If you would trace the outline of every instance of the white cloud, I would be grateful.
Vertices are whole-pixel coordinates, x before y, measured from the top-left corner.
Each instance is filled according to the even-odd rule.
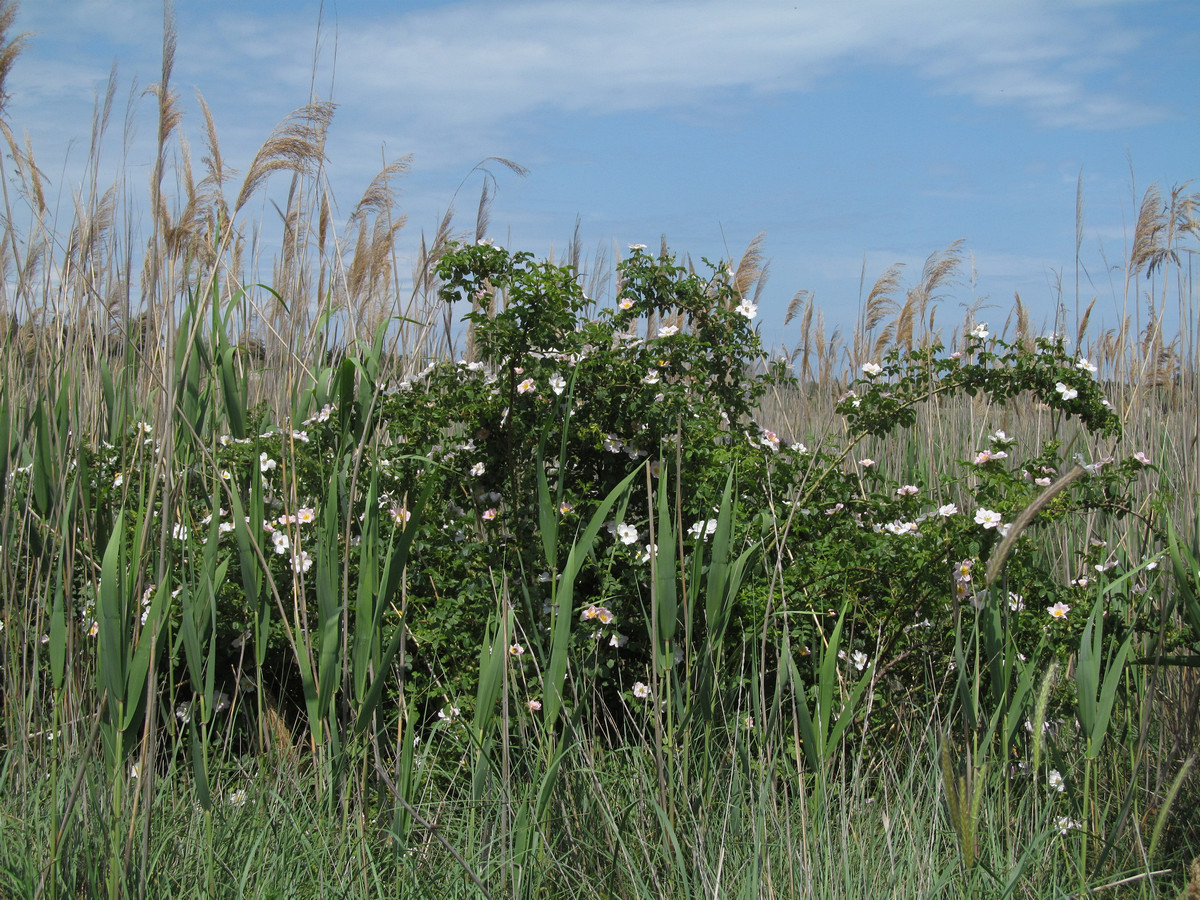
[[[1109,85],[1112,73],[1130,65],[1148,37],[1130,26],[1126,2],[1080,2],[1052,5],[1035,0],[860,0],[854,3],[800,0],[782,4],[765,0],[609,0],[603,3],[521,0],[499,3],[470,1],[428,6],[405,14],[377,4],[327,6],[319,33],[317,5],[274,7],[218,3],[178,8],[179,34],[174,84],[188,103],[198,87],[211,102],[221,131],[238,139],[230,154],[251,153],[273,123],[317,93],[341,104],[332,140],[345,133],[360,147],[378,148],[384,139],[399,152],[414,151],[421,164],[463,169],[486,153],[502,153],[520,137],[513,129],[523,116],[542,112],[602,115],[650,111],[679,115],[706,113],[719,104],[735,111],[739,95],[780,95],[820,89],[827,79],[871,65],[914,71],[933,92],[961,96],[978,105],[1019,109],[1040,124],[1082,128],[1126,127],[1155,121],[1166,114],[1154,98],[1125,96]],[[33,29],[49,54],[27,53],[13,73],[25,100],[25,121],[35,121],[52,102],[88,103],[107,75],[112,53],[121,55],[121,74],[144,85],[158,81],[162,7],[150,0],[48,0],[23,12],[17,27]]]
[[[605,3],[513,0],[503,3],[457,2],[403,14],[373,8],[367,15],[349,4],[325,14],[316,91],[325,95],[332,82],[336,99],[351,108],[369,108],[376,117],[452,127],[484,127],[543,108],[597,114],[703,106],[719,91],[782,93],[815,89],[830,75],[868,65],[898,66],[918,73],[934,91],[964,96],[977,103],[1021,108],[1043,124],[1096,127],[1142,123],[1163,115],[1154,102],[1119,94],[1105,85],[1104,75],[1130,63],[1146,37],[1129,27],[1116,3],[1050,5],[1032,0],[978,0],[969,4],[944,0],[863,0],[853,3],[702,0],[611,0]],[[186,81],[223,81],[267,102],[273,97],[306,98],[312,81],[317,19],[316,7],[265,14],[238,4],[201,16],[181,9],[179,77]],[[154,46],[156,30],[137,14],[133,34]],[[123,24],[130,13],[100,16]]]
[[[935,90],[964,95],[979,103],[1013,105],[1048,124],[1124,125],[1135,110],[1141,121],[1160,113],[1089,83],[1097,71],[1119,66],[1136,47],[1135,36],[1120,31],[1109,7],[1055,8],[1028,0],[994,0],[965,4],[933,0],[908,3],[880,0],[850,4],[730,2],[611,2],[589,5],[532,0],[502,4],[459,3],[389,19],[355,19],[352,14],[338,22],[338,81],[347,95],[380,104],[381,112],[404,112],[449,123],[480,124],[546,107],[599,114],[702,104],[713,91],[787,92],[814,88],[831,72],[881,62],[916,70]],[[282,39],[279,50],[295,61],[298,48],[312,45],[310,25]],[[289,78],[307,80],[305,66],[292,65]],[[252,49],[246,41],[236,53]]]

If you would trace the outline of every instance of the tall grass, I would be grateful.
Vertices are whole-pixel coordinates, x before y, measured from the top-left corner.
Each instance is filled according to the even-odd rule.
[[[736,546],[731,536],[743,511],[730,473],[711,544],[685,542],[669,475],[657,483],[637,468],[574,535],[556,525],[563,490],[538,466],[539,537],[555,589],[547,633],[519,633],[520,580],[511,570],[491,573],[496,605],[482,646],[474,714],[422,721],[406,698],[406,629],[383,627],[392,614],[404,621],[412,543],[427,498],[407,498],[411,529],[393,541],[381,537],[376,479],[332,478],[313,544],[314,604],[269,570],[262,533],[244,525],[264,519],[262,490],[232,491],[212,461],[220,434],[247,439],[261,422],[288,428],[339,400],[338,456],[353,473],[370,466],[376,437],[364,429],[388,382],[471,349],[438,301],[434,265],[453,239],[486,237],[487,188],[473,227],[459,233],[449,213],[417,250],[412,293],[399,296],[398,243],[404,221],[393,186],[409,163],[392,160],[368,186],[338,235],[322,149],[334,108],[315,99],[271,130],[238,184],[221,154],[215,122],[201,101],[205,155],[194,169],[171,79],[175,35],[167,18],[161,77],[152,92],[160,120],[146,234],[124,219],[133,188],[98,184],[97,163],[112,111],[115,81],[97,107],[88,175],[67,222],[55,219],[31,147],[18,141],[3,109],[5,212],[0,251],[6,342],[0,386],[0,600],[4,719],[0,723],[0,891],[11,896],[847,897],[970,896],[1177,896],[1198,847],[1194,766],[1200,683],[1191,666],[1127,643],[1102,660],[1100,595],[1070,673],[1023,669],[997,623],[963,614],[954,672],[929,671],[910,703],[880,713],[882,675],[841,665],[844,619],[835,615],[811,656],[763,637],[731,655],[722,634],[747,572],[775,577],[766,615],[784,615],[782,543]],[[1196,604],[1200,421],[1191,257],[1196,237],[1195,194],[1146,192],[1124,267],[1121,324],[1100,334],[1090,330],[1090,304],[1071,322],[1072,340],[1097,367],[1127,425],[1123,448],[1153,457],[1176,529],[1162,630],[1200,627]],[[940,340],[955,350],[980,313],[939,325],[937,302],[960,268],[960,244],[932,255],[914,286],[889,268],[865,295],[854,335],[827,334],[819,307],[800,295],[789,311],[801,333],[788,354],[803,387],[767,397],[761,418],[789,439],[842,441],[833,407],[861,363]],[[615,701],[567,660],[577,575],[604,524],[634,491],[644,492],[659,550],[643,614],[654,644],[647,696]],[[1000,426],[1034,445],[1052,435],[1092,459],[1098,451],[1052,411],[1019,399],[1001,410],[975,398],[931,402],[904,439],[862,444],[861,453],[931,484]],[[218,669],[217,598],[229,572],[217,559],[218,522],[190,521],[186,497],[197,492],[230,509],[244,593],[253,606],[231,696]],[[1042,734],[1049,696],[1070,683],[1088,752],[1074,769]],[[1134,562],[1155,550],[1148,531],[1096,516],[1082,528]],[[249,218],[255,200],[286,182],[278,255],[262,259],[264,222]],[[91,464],[104,447],[130,477],[91,497],[71,473]],[[71,571],[82,563],[97,582],[95,652],[70,612],[86,605]],[[21,48],[14,2],[0,2],[0,89]],[[282,635],[296,684],[272,684],[262,673],[271,629]],[[766,276],[757,240],[733,272],[739,292],[757,297]],[[1029,721],[1034,748],[1026,770],[999,752]],[[1019,298],[1001,333],[1020,341],[1037,332]],[[1078,576],[1065,536],[1043,547],[1048,566]],[[789,486],[779,484],[769,527],[787,530]],[[176,527],[209,535],[179,560]],[[366,508],[356,544],[340,509]],[[531,678],[542,685],[541,716],[525,706]],[[509,648],[538,643],[533,672]],[[1179,334],[1163,333],[1163,310],[1178,306]],[[1069,773],[1069,792],[1047,789],[1051,771]],[[296,715],[282,708],[281,691],[303,698]],[[173,585],[164,576],[175,561],[184,575]],[[1003,703],[980,701],[994,683]]]

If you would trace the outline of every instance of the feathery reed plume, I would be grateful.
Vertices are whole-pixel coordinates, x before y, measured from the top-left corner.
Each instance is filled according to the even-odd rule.
[[[39,216],[45,215],[48,208],[43,189],[43,176],[34,161],[32,144],[29,135],[25,134],[25,158],[27,162],[31,191]]]
[[[828,339],[826,354],[825,366],[819,376],[821,380],[840,390],[844,383],[840,373],[837,369],[837,363],[842,346],[841,341],[841,327],[835,327]]]
[[[877,338],[873,339],[875,330],[887,315],[896,311],[897,305],[892,293],[899,287],[903,264],[893,264],[874,283],[860,312],[858,326],[855,331],[853,356],[856,362],[861,362],[867,354],[867,345],[871,345],[870,355],[874,358],[879,355],[879,347],[885,347],[897,330],[894,324],[889,324],[884,330],[887,340],[882,342]]]
[[[234,206],[235,216],[274,171],[287,171],[303,178],[313,173],[314,169],[325,161],[324,147],[328,129],[337,105],[328,101],[314,101],[292,112],[277,126],[257,152],[248,170]]]
[[[169,302],[170,288],[159,283],[162,275],[163,256],[160,239],[165,243],[167,254],[172,252],[173,238],[170,212],[162,190],[162,184],[166,163],[168,141],[178,126],[182,118],[177,95],[170,86],[177,43],[174,14],[169,0],[163,0],[163,36],[160,81],[145,91],[156,98],[158,110],[156,153],[150,181],[150,208],[153,233],[148,242],[143,264],[142,291],[150,317],[146,332],[159,334],[166,325],[168,342],[173,324],[168,316],[165,323],[158,321],[157,305]]]
[[[913,344],[914,322],[916,318],[920,301],[920,295],[914,290],[910,290],[906,296],[905,301],[895,322],[895,334],[896,346],[907,352],[911,352]]]
[[[24,33],[9,37],[9,32],[13,25],[19,10],[19,3],[14,0],[0,0],[0,117],[3,117],[6,111],[9,95],[5,87],[6,80],[17,58],[20,54],[30,34]]]
[[[1019,318],[1019,311],[1015,303],[1009,310],[1005,318],[1004,324],[1000,332],[1000,336],[1007,341],[1011,341],[1019,337],[1019,329],[1015,329],[1014,320]]]
[[[379,317],[386,312],[386,303],[380,295],[385,292],[394,274],[393,259],[396,232],[405,224],[403,217],[391,222],[382,216],[375,219],[368,245],[357,251],[351,265],[352,285],[356,292],[351,299],[355,301],[359,316],[372,332],[379,323]],[[364,222],[360,235],[366,231]],[[375,300],[374,308],[369,304]]]
[[[29,138],[26,134],[24,150],[18,142],[5,120],[0,117],[0,131],[7,144],[21,183],[21,193],[31,201],[36,215],[40,218],[46,214],[47,208],[42,185],[42,176],[34,162]],[[15,250],[16,232],[10,228],[8,232]],[[5,195],[7,199],[7,188],[5,184]],[[11,214],[8,217],[11,222]]]
[[[485,179],[483,185],[477,211],[475,231],[475,241],[478,242],[484,239],[487,234],[490,218],[490,207],[489,182]]]
[[[577,273],[581,273],[583,266],[583,256],[581,222],[581,218],[577,215],[569,247],[568,265]]]
[[[909,290],[896,325],[896,343],[908,353],[912,350],[914,343],[914,325],[919,322],[924,325],[929,304],[938,302],[940,287],[953,276],[961,263],[963,239],[958,239],[950,244],[945,250],[931,254],[924,265],[920,282]],[[920,334],[921,343],[925,343],[932,339],[932,334]]]
[[[351,214],[348,223],[353,223],[374,215],[390,216],[397,199],[397,193],[392,184],[392,179],[407,174],[411,167],[411,155],[406,155],[386,165],[372,180]]]
[[[784,322],[785,326],[795,319],[796,317],[804,314],[809,306],[809,300],[812,293],[806,289],[801,289],[795,293],[787,308]]]
[[[350,266],[346,274],[346,289],[350,299],[357,297],[361,291],[367,276],[367,271],[369,264],[370,242],[368,235],[368,223],[364,219],[358,223],[355,247]]]
[[[1024,305],[1018,291],[1014,295],[1016,312],[1017,326],[1017,337],[1021,344],[1027,349],[1032,349],[1033,342],[1028,307]]]
[[[1083,315],[1079,321],[1075,342],[1077,347],[1082,349],[1084,341],[1084,339],[1093,309],[1097,301],[1097,297],[1093,299],[1086,308]]]
[[[431,244],[427,244],[423,231],[421,237],[419,251],[413,266],[413,303],[420,297],[434,292],[436,279],[435,272],[438,260],[444,255],[445,249],[452,239],[453,206],[447,209],[439,223]],[[443,310],[448,318],[450,314],[448,307]]]
[[[889,323],[882,329],[871,348],[869,355],[873,361],[882,358],[886,353],[895,336],[894,325]]]
[[[762,279],[764,272],[762,245],[766,233],[760,232],[750,242],[738,263],[733,276],[733,286],[739,295],[745,297],[749,292],[751,287]]]
[[[753,298],[753,303],[756,305],[761,302],[763,292],[768,281],[770,268],[770,262],[766,261],[761,267],[759,276],[756,282]]]
[[[893,296],[894,291],[899,287],[903,266],[902,262],[891,266],[877,279],[868,296],[863,318],[862,326],[869,334],[889,312],[894,312],[897,306]]]
[[[347,288],[350,302],[355,306],[361,319],[373,330],[383,309],[378,303],[378,294],[394,276],[393,258],[396,234],[406,223],[406,216],[393,216],[397,193],[392,186],[392,179],[408,172],[411,158],[406,156],[390,163],[375,176],[355,208],[348,222],[349,226],[357,225],[356,247],[347,276]]]
[[[170,87],[177,42],[174,13],[168,0],[164,0],[163,21],[163,39],[160,81],[146,90],[156,98],[159,112],[157,131],[157,153],[151,181],[152,204],[155,209],[161,206],[160,197],[166,159],[166,145],[182,119],[182,112],[179,107],[178,96]]]
[[[612,267],[608,264],[607,251],[604,246],[599,246],[590,266],[587,266],[585,291],[586,295],[594,301],[598,298],[604,296],[612,279]]]
[[[64,280],[76,272],[88,272],[102,267],[95,260],[100,254],[101,247],[112,227],[115,217],[118,187],[113,184],[97,202],[90,206],[86,205],[77,196],[75,204],[75,220],[67,242],[63,256]]]
[[[1135,227],[1133,245],[1130,256],[1129,269],[1131,275],[1135,276],[1148,267],[1151,271],[1159,262],[1164,249],[1162,237],[1167,228],[1166,209],[1157,184],[1149,186],[1143,197]]]
[[[93,111],[93,119],[91,132],[89,160],[94,161],[99,159],[103,137],[106,132],[110,119],[117,86],[117,65],[115,60],[108,76],[103,102],[99,101],[98,96]],[[96,191],[95,182],[97,173],[95,166],[91,166],[91,173],[92,181],[91,188],[94,197]]]
[[[422,233],[420,251],[414,265],[413,280],[414,286],[409,309],[421,300],[436,295],[438,280],[436,276],[437,263],[444,255],[453,237],[452,228],[453,206],[451,205],[443,215],[431,244],[427,248],[424,233]],[[454,357],[455,343],[453,335],[453,313],[450,304],[439,305],[427,302],[417,308],[423,321],[431,323],[440,310],[442,318],[444,350]],[[468,344],[466,357],[469,361],[474,359],[470,332],[468,328]],[[433,332],[428,327],[425,331],[427,339]],[[431,355],[435,348],[429,347],[428,351]]]
[[[26,253],[24,261],[19,263],[20,268],[18,290],[27,289],[36,281],[36,274],[39,270],[47,250],[46,240],[39,234],[37,237],[32,237],[26,241]]]
[[[206,154],[201,160],[206,173],[200,184],[198,189],[208,210],[207,214],[210,218],[209,231],[223,233],[227,227],[230,217],[224,194],[224,185],[237,175],[236,170],[226,166],[222,157],[215,122],[210,109],[203,96],[197,91],[196,96],[202,115]]]
[[[827,353],[825,342],[825,330],[822,310],[818,309],[816,314],[814,347],[816,351],[816,366],[815,379],[820,382],[824,380],[824,373],[826,368],[825,361]]]
[[[324,266],[325,251],[332,225],[332,211],[329,195],[322,191],[318,211],[318,226],[317,230],[318,248],[318,253],[322,260]],[[324,283],[324,277],[320,280]]]
[[[474,166],[459,184],[452,196],[450,207],[452,209],[456,198],[474,172],[480,172],[484,178],[484,185],[477,214],[475,233],[475,241],[484,240],[489,223],[489,215],[490,205],[494,196],[497,183],[496,177],[487,164],[496,163],[506,168],[520,177],[525,177],[529,170],[516,162],[502,157],[486,157]],[[449,209],[447,215],[451,214]]]
[[[811,378],[810,359],[812,348],[812,337],[813,315],[815,307],[815,303],[809,303],[805,311],[801,326],[802,338],[802,355],[800,373],[802,379]]]
[[[179,142],[180,162],[179,171],[182,181],[184,207],[172,224],[164,201],[161,205],[162,227],[164,242],[170,255],[182,258],[192,245],[197,229],[197,214],[198,202],[196,186],[192,173],[190,146],[187,140],[182,138]]]

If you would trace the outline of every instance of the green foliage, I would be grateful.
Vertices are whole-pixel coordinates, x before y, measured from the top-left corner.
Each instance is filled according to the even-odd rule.
[[[462,317],[475,358],[386,376],[379,341],[316,373],[298,393],[294,420],[270,424],[249,409],[217,314],[208,335],[190,313],[178,331],[180,422],[169,449],[143,422],[84,452],[90,460],[79,483],[101,514],[98,529],[170,536],[132,564],[128,592],[185,591],[172,611],[183,656],[178,682],[197,694],[232,690],[247,671],[303,710],[310,727],[343,730],[371,718],[354,707],[401,690],[423,718],[477,696],[478,652],[497,617],[501,581],[511,600],[510,638],[561,679],[568,669],[586,677],[610,707],[652,671],[652,659],[706,642],[725,655],[760,637],[795,649],[796,675],[816,684],[836,611],[843,663],[862,673],[875,665],[881,713],[954,663],[954,628],[963,610],[994,608],[1016,651],[1065,657],[1079,647],[1083,618],[1043,614],[1094,600],[1093,575],[1062,580],[1037,553],[1037,533],[1084,513],[1128,514],[1143,463],[1099,458],[1016,539],[1000,594],[981,591],[979,577],[1006,526],[1069,466],[1053,437],[1021,460],[1016,440],[1000,431],[939,484],[900,484],[853,450],[913,424],[920,405],[952,393],[986,396],[999,405],[1025,394],[1103,436],[1120,428],[1086,362],[1072,358],[1057,338],[1007,344],[976,328],[954,355],[934,345],[868,364],[839,404],[845,435],[811,434],[789,442],[753,420],[766,391],[796,387],[784,368],[766,364],[752,321],[754,311],[722,266],[706,279],[637,249],[620,267],[616,307],[597,309],[570,269],[483,243],[447,252],[437,265],[443,302],[468,306]],[[35,418],[32,476],[15,486],[48,511],[56,462],[47,410]],[[1119,640],[1146,626],[1131,583],[1110,592],[1121,619],[1105,633]],[[782,570],[738,564],[735,590],[716,601],[731,552],[790,560]],[[1083,547],[1080,562],[1110,578],[1134,565]],[[546,701],[551,723],[559,708],[558,688],[532,685],[529,699]],[[181,453],[169,496],[151,479]],[[71,595],[95,595],[92,575],[80,565]],[[366,674],[400,663],[402,683]],[[712,563],[702,553],[724,507]],[[721,485],[736,492],[738,515],[721,496]],[[348,721],[326,721],[351,698]],[[770,661],[762,675],[773,682],[784,670]]]
[[[148,762],[150,727],[189,764],[201,808],[217,810],[223,766],[251,747],[286,761],[303,740],[324,802],[334,803],[354,769],[393,753],[394,777],[379,773],[378,815],[402,847],[420,832],[413,801],[427,790],[447,790],[468,770],[472,807],[524,780],[537,788],[503,813],[517,856],[507,889],[532,896],[553,846],[557,793],[582,746],[585,723],[600,722],[613,745],[651,748],[658,781],[651,803],[663,862],[678,858],[688,813],[670,784],[706,785],[730,776],[731,768],[806,772],[818,806],[835,802],[849,744],[873,754],[867,735],[887,732],[936,702],[950,705],[934,758],[969,884],[995,879],[978,823],[996,777],[1014,763],[1070,786],[1070,822],[1097,815],[1092,779],[1108,734],[1128,725],[1131,663],[1157,639],[1159,659],[1194,659],[1195,629],[1162,627],[1151,598],[1163,585],[1157,564],[1166,545],[1188,625],[1195,595],[1194,563],[1177,539],[1165,540],[1153,505],[1138,497],[1150,461],[1140,454],[1117,462],[1099,449],[1121,429],[1088,365],[1053,338],[1007,344],[976,328],[954,354],[935,344],[865,365],[824,430],[782,436],[756,420],[767,392],[799,390],[785,366],[767,362],[753,325],[754,309],[720,265],[706,279],[638,250],[622,264],[614,308],[600,308],[583,293],[575,271],[485,244],[451,250],[439,262],[440,299],[460,310],[470,358],[389,371],[380,333],[298,384],[290,417],[245,407],[251,391],[226,339],[224,318],[189,308],[176,340],[174,413],[167,424],[111,419],[106,439],[91,443],[70,436],[66,401],[39,402],[15,430],[11,502],[33,510],[28,565],[53,574],[47,605],[47,691],[34,704],[52,719],[69,673],[92,671],[111,772]],[[997,428],[948,467],[905,482],[865,454],[901,440],[925,407],[954,395],[979,398],[993,411],[1012,403],[1042,404],[1057,424],[1036,446]],[[1109,548],[1095,523],[1137,522],[1145,540]],[[80,553],[47,554],[64,533],[79,534]],[[1117,816],[1093,857],[1104,863],[1123,819]],[[1026,819],[1049,836],[1047,806],[1037,804]],[[1010,887],[1029,863],[1027,854],[1009,868]],[[1074,672],[1074,679],[1041,678],[1045,670]],[[1045,552],[1051,534],[1067,554]]]

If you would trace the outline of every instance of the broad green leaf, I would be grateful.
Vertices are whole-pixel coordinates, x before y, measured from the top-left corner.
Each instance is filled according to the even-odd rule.
[[[658,664],[664,672],[672,668],[678,618],[678,595],[676,565],[676,539],[671,520],[668,502],[668,491],[665,486],[658,490],[657,514],[658,522],[656,538],[657,547],[654,552],[655,590],[652,596],[658,631]]]
[[[120,724],[122,730],[129,730],[137,719],[140,706],[140,700],[145,692],[147,675],[152,658],[152,650],[156,653],[162,651],[162,642],[157,639],[164,627],[166,617],[165,613],[171,599],[168,585],[158,585],[154,593],[146,620],[141,629],[129,667],[128,682],[126,686],[126,697],[127,701],[124,717]]]
[[[392,600],[399,588],[412,544],[421,524],[425,507],[436,485],[434,479],[429,479],[416,504],[409,508],[410,517],[394,546],[381,577],[382,589],[375,607],[374,629],[377,634],[381,634],[382,622],[385,611],[390,608]],[[354,730],[356,734],[361,734],[370,722],[379,703],[390,667],[405,637],[406,624],[401,620],[394,629],[387,648],[383,653],[373,679],[360,706],[355,721]]]
[[[109,698],[110,714],[114,720],[119,719],[121,706],[125,699],[126,664],[128,644],[131,639],[126,612],[125,583],[124,510],[117,515],[112,533],[102,559],[97,615],[98,627],[97,647],[98,665],[101,683]]]
[[[574,582],[613,506],[626,494],[633,480],[641,471],[640,466],[624,478],[601,503],[591,518],[583,533],[572,545],[558,583],[553,588],[550,659],[545,672],[543,684],[543,727],[548,733],[552,730],[562,709],[570,632],[574,619],[573,596]]]

